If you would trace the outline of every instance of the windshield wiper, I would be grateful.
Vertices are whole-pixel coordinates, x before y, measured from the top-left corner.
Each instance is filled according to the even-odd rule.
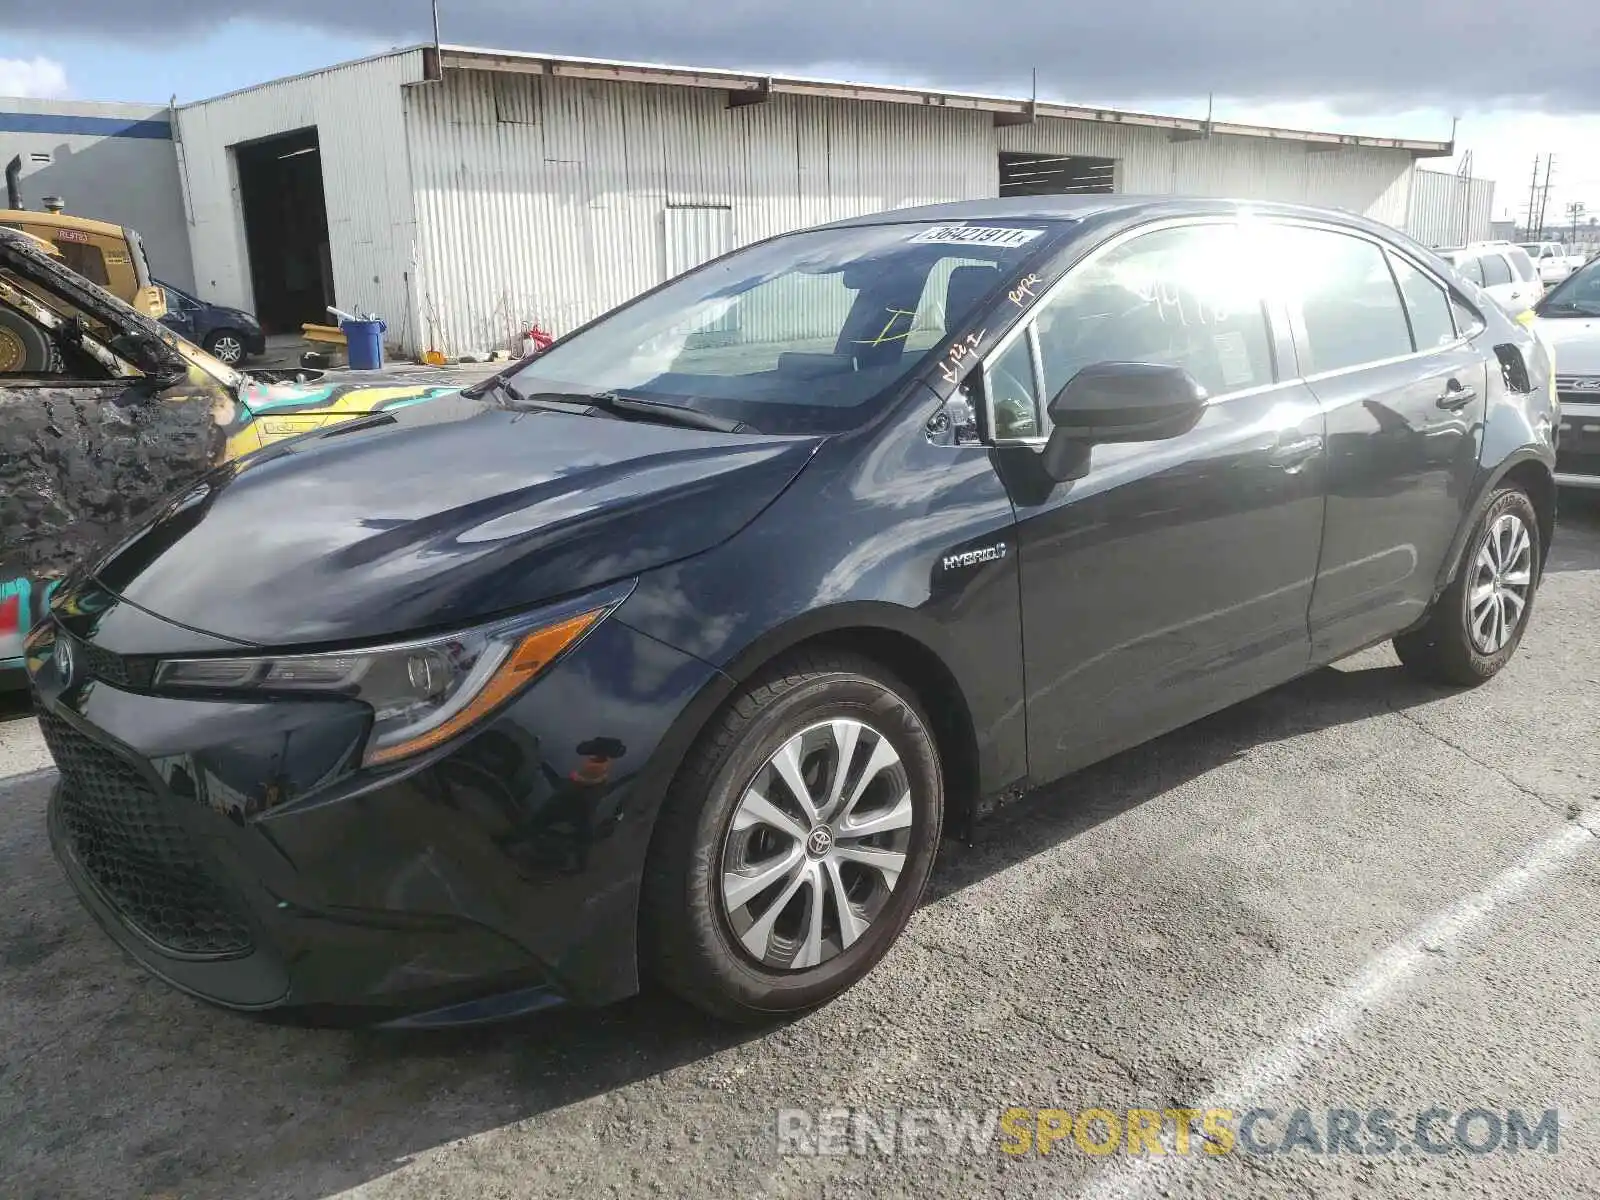
[[[1585,317],[1600,317],[1600,306],[1568,301],[1551,303],[1543,306],[1540,315],[1549,315],[1566,314]]]
[[[643,418],[711,432],[738,433],[748,428],[745,422],[713,415],[686,406],[622,396],[612,393],[592,393],[553,391],[523,393],[507,380],[493,382],[490,389],[500,393],[504,402],[514,407],[535,408],[581,415],[601,414],[623,420]]]
[[[618,412],[634,414],[705,431],[728,433],[739,433],[749,428],[744,421],[709,414],[687,406],[621,396],[611,393],[602,393],[589,398],[595,405],[605,411],[614,413]]]

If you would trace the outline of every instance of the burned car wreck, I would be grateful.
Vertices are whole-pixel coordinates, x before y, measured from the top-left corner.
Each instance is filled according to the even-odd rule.
[[[0,227],[0,689],[22,685],[22,639],[45,610],[59,580],[88,554],[152,513],[163,499],[217,467],[272,442],[375,411],[453,393],[454,387],[376,385],[370,380],[331,386],[316,372],[239,372],[70,270],[23,233]]]

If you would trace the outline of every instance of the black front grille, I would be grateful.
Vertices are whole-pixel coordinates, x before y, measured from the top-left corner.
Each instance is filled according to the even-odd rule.
[[[1579,452],[1562,449],[1558,451],[1556,469],[1558,473],[1585,476],[1600,476],[1600,450]]]
[[[250,932],[236,907],[205,871],[186,831],[167,808],[168,803],[135,767],[56,717],[41,711],[40,726],[64,782],[58,800],[61,819],[77,861],[127,923],[161,947],[180,954],[222,956],[239,954],[252,948]]]
[[[91,676],[116,686],[127,687],[130,682],[126,662],[121,656],[108,651],[91,643],[79,642],[78,645],[84,653],[85,667]]]

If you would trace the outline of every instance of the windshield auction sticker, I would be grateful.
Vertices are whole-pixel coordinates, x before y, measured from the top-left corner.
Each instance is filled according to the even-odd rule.
[[[1004,248],[1015,248],[1023,246],[1042,235],[1043,230],[957,224],[934,227],[910,237],[909,242],[919,244],[951,244],[988,246]]]

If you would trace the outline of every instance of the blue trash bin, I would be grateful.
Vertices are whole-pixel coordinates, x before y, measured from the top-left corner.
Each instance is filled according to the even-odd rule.
[[[377,370],[383,366],[383,334],[386,330],[386,323],[380,320],[350,321],[341,321],[340,328],[347,340],[348,364],[352,370]]]

